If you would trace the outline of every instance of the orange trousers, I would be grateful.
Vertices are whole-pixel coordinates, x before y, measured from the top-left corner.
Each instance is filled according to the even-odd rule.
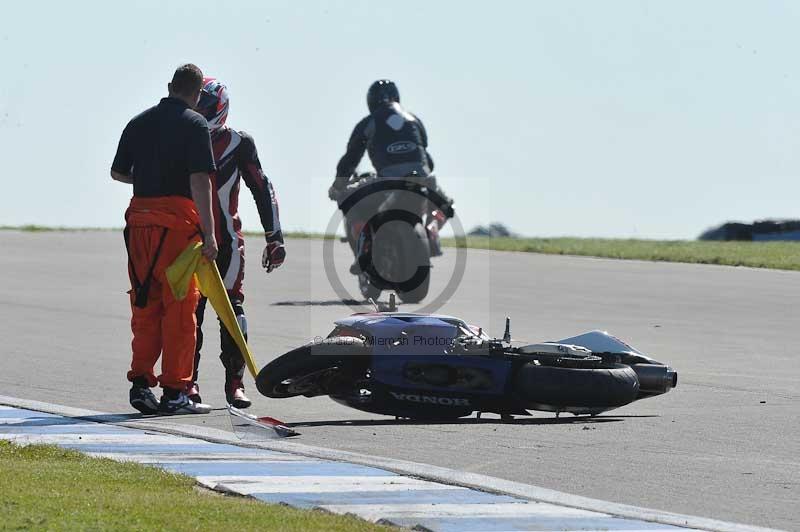
[[[129,274],[133,288],[130,292],[132,314],[131,327],[133,335],[131,368],[127,375],[129,381],[141,376],[147,380],[149,385],[182,390],[192,380],[196,337],[196,321],[195,312],[200,295],[194,279],[185,300],[175,301],[164,272],[190,243],[202,240],[199,228],[199,221],[194,202],[190,199],[177,196],[153,198],[133,198],[126,213],[126,242],[129,258]],[[151,270],[144,308],[135,304],[137,283],[145,286]],[[153,367],[161,356],[161,375],[156,378]]]

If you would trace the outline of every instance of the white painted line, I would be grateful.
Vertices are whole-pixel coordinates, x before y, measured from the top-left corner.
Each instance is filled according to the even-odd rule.
[[[205,476],[198,476],[198,481],[206,486],[213,487],[248,495],[256,493],[315,493],[349,491],[366,491],[383,492],[421,490],[468,489],[450,486],[407,477],[383,476]]]
[[[14,425],[29,422],[31,421],[31,418],[0,418],[0,428],[2,428],[2,425]]]
[[[534,501],[597,512],[630,519],[719,532],[777,532],[772,529],[662,511],[588,498],[517,482],[420,463],[305,445],[300,443],[275,440],[264,442],[242,442],[228,432],[202,427],[185,425],[153,419],[143,419],[136,421],[115,421],[113,425],[156,431],[214,442],[288,453],[297,455],[374,467],[404,475],[409,475],[433,481],[507,495]],[[0,395],[0,404],[72,417],[109,416],[105,413]]]
[[[99,458],[106,458],[121,461],[129,461],[146,464],[158,463],[163,464],[170,464],[227,461],[237,462],[262,463],[311,462],[305,457],[294,455],[284,455],[257,453],[252,454],[244,453],[207,453],[203,454],[191,453],[183,453],[178,456],[174,454],[139,454],[104,452],[88,452],[87,455]]]
[[[470,518],[525,517],[574,518],[606,518],[613,517],[605,514],[552,505],[546,503],[520,502],[521,503],[453,504],[435,504],[431,503],[421,504],[356,504],[322,505],[321,507],[333,512],[342,514],[351,513],[373,520],[384,518],[445,518],[449,517]]]
[[[0,429],[8,429],[21,424],[30,424],[26,427],[50,427],[62,429],[68,427],[74,427],[97,426],[96,423],[85,421],[76,421],[55,417],[44,420],[40,418],[36,420],[32,418],[7,418],[0,417]],[[31,425],[32,422],[36,424]]]
[[[158,434],[139,434],[135,433],[117,434],[23,434],[8,433],[0,434],[0,438],[18,443],[39,444],[59,444],[112,445],[198,445],[197,440],[172,435]]]

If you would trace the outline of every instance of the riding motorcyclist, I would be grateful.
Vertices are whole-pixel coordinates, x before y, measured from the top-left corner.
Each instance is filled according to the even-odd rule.
[[[247,322],[242,304],[244,299],[243,288],[245,249],[238,210],[240,182],[243,181],[252,193],[264,231],[266,245],[262,255],[262,265],[268,273],[281,266],[286,255],[279,217],[278,203],[272,183],[263,172],[253,137],[244,132],[233,130],[226,125],[229,103],[227,87],[216,78],[205,78],[197,110],[208,122],[216,167],[212,177],[216,236],[220,251],[216,261],[227,292],[243,333],[247,338]],[[225,327],[220,322],[221,360],[225,369],[225,392],[227,402],[238,408],[248,408],[252,403],[246,396],[242,380],[245,367],[243,356]],[[199,390],[197,383],[201,348],[203,344],[202,328],[206,299],[202,297],[197,308],[197,338],[193,378],[187,394],[199,401]]]
[[[342,197],[343,192],[366,150],[379,178],[396,178],[403,179],[413,175],[426,178],[426,186],[441,198],[441,210],[448,219],[453,216],[452,202],[438,187],[431,173],[435,166],[428,149],[427,133],[420,119],[400,106],[399,92],[394,82],[383,78],[374,82],[369,88],[367,95],[369,114],[356,125],[349,139],[346,152],[337,165],[335,180],[329,190],[329,198],[339,201]],[[351,273],[359,273],[358,252],[356,248],[357,232],[349,229],[362,225],[374,214],[377,206],[366,201],[360,204],[357,209],[346,211],[348,239],[356,257],[356,261],[351,268]]]

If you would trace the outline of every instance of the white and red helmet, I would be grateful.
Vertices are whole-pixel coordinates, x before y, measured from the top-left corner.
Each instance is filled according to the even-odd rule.
[[[229,106],[229,100],[227,88],[224,84],[215,78],[204,78],[202,91],[196,109],[196,111],[203,115],[207,120],[209,129],[212,132],[222,128],[225,124],[227,118]]]

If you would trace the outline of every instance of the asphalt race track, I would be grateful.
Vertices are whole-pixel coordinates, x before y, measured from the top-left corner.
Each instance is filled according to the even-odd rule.
[[[513,338],[524,341],[554,340],[596,328],[605,329],[679,370],[679,388],[663,396],[642,401],[591,420],[542,413],[507,424],[494,417],[444,424],[400,422],[347,409],[325,398],[274,401],[259,397],[248,376],[254,413],[280,418],[297,426],[303,443],[425,463],[495,476],[594,498],[688,514],[790,530],[800,528],[800,364],[797,351],[800,344],[800,273],[720,267],[469,251],[465,276],[456,294],[441,309],[501,336],[504,316],[511,316]],[[120,232],[27,233],[0,231],[0,394],[116,413],[128,413],[126,372],[129,361],[129,314],[125,255]],[[332,320],[352,312],[330,287],[323,269],[322,241],[289,240],[287,264],[269,276],[259,269],[262,240],[248,237],[249,268],[245,283],[251,345],[260,365],[291,348],[329,332]],[[217,336],[215,319],[206,324],[207,349],[199,380],[205,401],[223,407],[222,368],[216,357]],[[454,268],[455,249],[435,261],[432,295],[442,290]],[[230,429],[226,413],[219,411],[207,416],[180,417],[182,422]],[[344,273],[352,259],[347,245],[335,243],[333,263]],[[355,292],[355,280],[343,273],[344,285]]]

